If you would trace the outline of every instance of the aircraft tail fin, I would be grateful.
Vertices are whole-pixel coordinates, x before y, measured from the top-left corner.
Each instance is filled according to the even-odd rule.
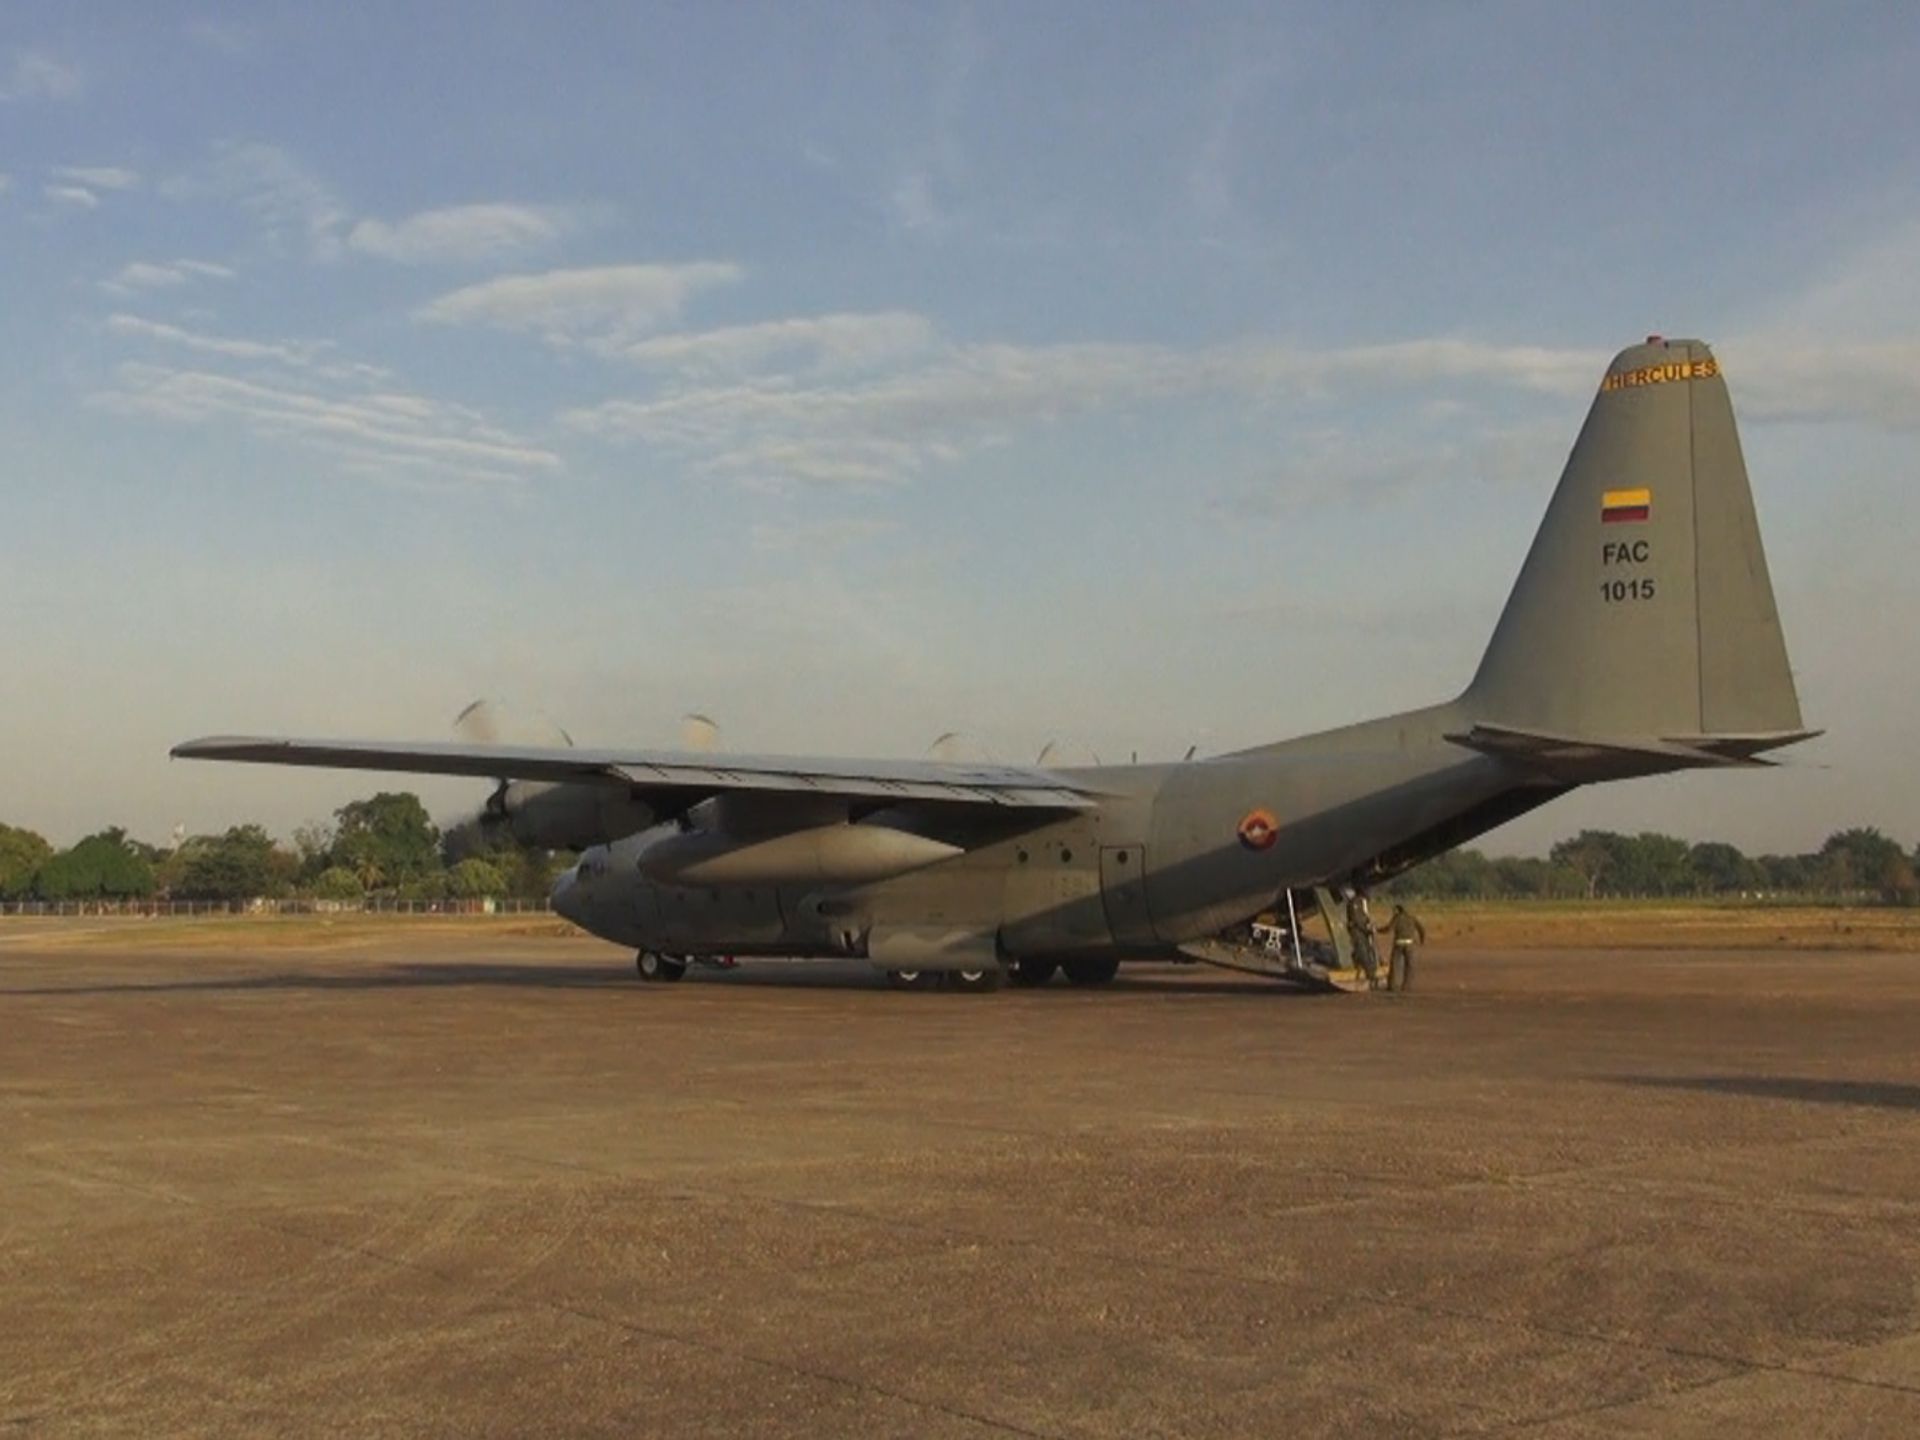
[[[1514,735],[1607,743],[1651,763],[1667,741],[1699,756],[1744,757],[1805,737],[1726,383],[1709,348],[1699,341],[1654,339],[1621,352],[1609,367],[1463,705],[1485,729],[1484,746],[1519,745]]]

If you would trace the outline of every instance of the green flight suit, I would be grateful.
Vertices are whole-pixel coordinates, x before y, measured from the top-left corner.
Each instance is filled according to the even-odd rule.
[[[1375,932],[1365,896],[1357,892],[1348,898],[1346,918],[1353,963],[1361,968],[1371,983],[1377,983],[1379,976],[1379,961],[1374,939]]]
[[[1426,934],[1422,922],[1402,906],[1396,905],[1387,925],[1383,927],[1381,933],[1391,933],[1392,944],[1388,975],[1388,990],[1401,991],[1411,988],[1415,943],[1426,943]]]

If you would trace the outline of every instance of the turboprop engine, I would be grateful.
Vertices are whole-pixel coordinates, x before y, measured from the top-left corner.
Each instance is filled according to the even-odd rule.
[[[589,783],[510,781],[502,783],[490,796],[481,817],[484,826],[506,825],[520,845],[551,850],[579,850],[613,841],[645,829],[657,822],[656,812],[617,786]]]

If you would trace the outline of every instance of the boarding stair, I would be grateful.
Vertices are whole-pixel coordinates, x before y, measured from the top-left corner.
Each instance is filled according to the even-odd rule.
[[[1362,992],[1370,988],[1366,973],[1355,964],[1340,904],[1327,887],[1318,886],[1308,890],[1284,890],[1274,910],[1251,923],[1220,935],[1180,945],[1182,955],[1192,961],[1317,991]],[[1325,934],[1302,934],[1316,923]]]

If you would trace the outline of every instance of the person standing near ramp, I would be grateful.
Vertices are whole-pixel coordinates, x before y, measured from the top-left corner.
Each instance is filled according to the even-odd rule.
[[[1422,922],[1401,904],[1396,903],[1386,926],[1380,932],[1392,935],[1387,987],[1390,991],[1405,991],[1411,987],[1416,939],[1419,944],[1426,943],[1426,934]]]
[[[1375,931],[1365,891],[1353,886],[1348,892],[1346,919],[1353,963],[1359,966],[1366,976],[1370,988],[1378,988],[1380,983],[1378,956],[1374,940]]]

